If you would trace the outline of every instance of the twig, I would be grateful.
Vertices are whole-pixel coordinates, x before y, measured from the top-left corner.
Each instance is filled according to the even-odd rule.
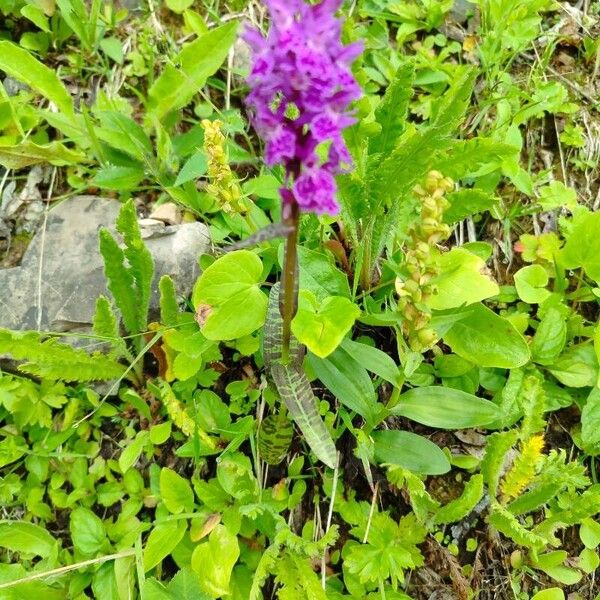
[[[325,530],[325,535],[327,534],[331,526],[336,495],[339,473],[339,452],[336,458],[336,466],[334,471],[331,495]],[[321,561],[321,579],[322,587],[325,591],[326,585],[326,556],[327,550],[325,547]]]
[[[120,553],[108,555],[84,561],[70,565],[46,571],[31,574],[23,578],[0,584],[0,589],[5,589],[15,587],[15,586],[35,580],[59,575],[88,566],[135,555],[135,550],[131,549]]]

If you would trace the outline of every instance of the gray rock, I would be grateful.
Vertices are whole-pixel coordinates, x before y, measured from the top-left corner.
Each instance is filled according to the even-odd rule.
[[[45,227],[38,231],[27,250],[19,267],[0,271],[0,327],[19,330],[28,329],[39,329],[43,331],[66,331],[87,330],[92,322],[96,300],[102,294],[109,296],[103,271],[103,262],[98,247],[98,230],[105,226],[114,233],[114,226],[120,206],[119,202],[92,196],[79,196],[64,201],[49,211]],[[173,226],[164,226],[154,227],[150,230],[142,229],[144,240],[154,258],[155,270],[151,311],[158,308],[158,279],[165,274],[171,275],[179,296],[188,296],[199,273],[198,256],[210,250],[210,240],[207,227],[200,223],[189,223]]]

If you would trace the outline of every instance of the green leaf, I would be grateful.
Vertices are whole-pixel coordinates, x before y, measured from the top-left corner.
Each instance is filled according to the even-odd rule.
[[[317,301],[316,297],[309,290],[303,290],[300,294],[300,299],[298,311],[292,323],[292,331],[296,338],[312,352],[321,358],[328,356],[337,348],[360,314],[359,308],[348,298],[337,296],[333,296],[326,299],[321,303]]]
[[[119,467],[122,473],[125,474],[136,463],[149,440],[149,433],[146,431],[139,431],[134,438],[122,452],[118,460]]]
[[[233,21],[212,31],[185,45],[179,55],[174,62],[180,64],[180,69],[168,65],[151,87],[149,91],[149,113],[160,120],[169,112],[183,108],[206,82],[208,78],[216,72],[223,62],[236,38],[238,23]]]
[[[410,101],[413,93],[414,67],[413,63],[404,63],[397,71],[394,78],[386,89],[384,96],[375,111],[375,119],[381,126],[381,130],[378,135],[370,139],[370,153],[380,152],[384,154],[393,150],[399,137],[404,130]]]
[[[280,364],[272,364],[271,373],[279,392],[291,416],[302,432],[307,443],[315,454],[323,463],[332,468],[336,467],[336,450],[335,445],[328,430],[319,414],[317,403],[308,380],[303,370],[292,366],[284,366]]]
[[[523,267],[516,272],[514,276],[514,282],[520,299],[529,304],[537,304],[541,303],[551,295],[550,291],[546,289],[549,279],[547,272],[540,264],[534,264]]]
[[[217,525],[210,534],[208,541],[197,546],[192,554],[191,561],[192,569],[201,576],[201,585],[212,597],[217,598],[229,595],[229,586],[233,568],[240,554],[240,550],[237,537],[229,532],[225,526]]]
[[[391,410],[392,414],[405,417],[433,428],[448,429],[460,429],[484,426],[494,421],[500,416],[498,408],[494,403],[457,389],[437,386],[413,388],[401,394],[398,403]]]
[[[0,70],[4,71],[10,76],[24,83],[51,101],[64,113],[70,116],[74,115],[73,100],[54,70],[49,68],[37,60],[26,50],[9,41],[3,40],[0,43]]]
[[[347,276],[334,265],[332,260],[326,255],[320,252],[309,249],[303,246],[299,246],[298,251],[299,273],[299,288],[308,290],[312,292],[320,302],[331,296],[337,296],[350,297],[350,292]],[[283,243],[280,248],[280,264],[282,264],[283,254]]]
[[[459,497],[440,508],[436,513],[434,519],[434,524],[446,524],[460,521],[466,517],[475,507],[481,499],[484,493],[483,478],[482,474],[474,474],[467,482],[464,487],[463,491]]]
[[[382,463],[402,466],[402,467],[414,472],[431,475],[447,473],[451,467],[446,455],[436,444],[421,436],[407,431],[391,430],[383,431],[374,431],[371,435],[374,442],[374,455],[377,462]]]
[[[160,310],[161,322],[167,326],[173,326],[177,324],[179,312],[179,308],[174,285],[172,278],[168,275],[163,275],[159,281],[160,301]]]
[[[71,150],[59,142],[53,142],[43,145],[39,145],[29,140],[25,140],[16,145],[0,145],[0,165],[8,169],[19,169],[36,164],[44,163],[48,163],[59,166],[65,166],[84,162],[85,158],[81,153]]]
[[[377,397],[371,380],[365,368],[342,348],[338,349],[324,360],[312,354],[308,354],[308,361],[311,368],[324,385],[329,389],[340,402],[366,419],[368,423],[374,425],[378,415]]]
[[[228,340],[243,337],[250,334],[264,324],[268,302],[267,297],[260,289],[260,284],[263,280],[263,268],[260,259],[252,252],[245,250],[238,250],[227,254],[216,261],[205,270],[195,285],[193,295],[193,304],[197,311],[205,311],[209,313],[201,328],[203,335],[209,340]]]
[[[99,139],[105,142],[114,148],[128,154],[137,160],[143,165],[153,153],[152,143],[142,127],[131,118],[119,112],[112,110],[102,110],[97,112],[102,126],[94,128],[95,133]]]
[[[108,549],[109,544],[103,522],[97,515],[87,508],[79,506],[71,512],[70,521],[70,528],[71,536],[75,548],[85,555],[95,555],[104,552]]]
[[[586,548],[595,549],[600,545],[600,524],[596,521],[590,518],[583,520],[579,530],[579,534],[582,541]]]
[[[450,203],[450,207],[444,211],[443,219],[445,223],[450,224],[456,223],[472,215],[481,213],[491,209],[497,204],[497,198],[490,194],[479,189],[473,189],[465,188],[450,193],[446,196]]]
[[[124,57],[123,48],[122,42],[118,38],[114,37],[105,37],[100,42],[100,47],[104,54],[110,58],[119,65],[123,64]]]
[[[179,14],[183,13],[186,9],[193,5],[193,0],[166,0],[166,5],[170,10]]]
[[[565,600],[565,596],[564,591],[560,588],[554,587],[552,588],[548,588],[537,593],[533,596],[531,600]]]
[[[0,547],[4,548],[12,552],[26,554],[37,555],[43,558],[48,558],[57,552],[58,546],[58,541],[45,529],[32,523],[17,521],[0,521]]]
[[[195,180],[205,175],[208,165],[206,154],[203,150],[199,150],[188,159],[181,169],[177,176],[174,186],[176,187],[193,180]]]
[[[555,308],[550,308],[545,313],[537,328],[531,344],[531,349],[533,360],[539,364],[550,364],[557,359],[565,347],[567,336],[567,325],[563,313],[559,310]]]
[[[584,548],[581,553],[579,557],[579,567],[584,573],[589,574],[593,573],[597,570],[600,565],[600,558],[597,552],[589,548]]]
[[[389,355],[376,347],[354,341],[348,338],[344,338],[341,345],[344,351],[354,359],[358,363],[371,372],[382,378],[395,386],[401,386],[403,379],[400,368]]]
[[[47,17],[42,10],[38,6],[31,4],[26,4],[20,11],[23,16],[28,19],[38,27],[38,28],[47,33],[51,32]]]
[[[210,600],[212,597],[205,593],[201,584],[201,577],[190,568],[184,567],[172,579],[168,586],[169,598],[173,600]]]
[[[52,380],[61,381],[79,381],[83,382],[109,380],[120,378],[125,371],[125,367],[109,357],[99,353],[91,355],[82,350],[57,342],[56,338],[49,338],[44,340],[43,336],[33,331],[23,332],[16,332],[0,329],[0,353],[11,355],[14,359],[29,361],[18,367],[22,372]]]
[[[194,504],[194,495],[191,487],[188,481],[173,470],[163,467],[160,473],[160,491],[161,497],[166,507],[171,513],[176,514],[183,512],[192,512]]]
[[[600,453],[600,389],[594,387],[587,398],[581,414],[581,439],[585,453],[594,456]]]
[[[151,531],[149,536],[146,542],[143,554],[143,563],[144,571],[147,572],[157,565],[172,552],[182,539],[187,529],[187,522],[184,520],[177,520],[173,521],[166,521],[158,523]]]
[[[545,186],[539,190],[539,198],[538,202],[542,206],[544,210],[551,210],[559,208],[565,208],[572,210],[577,207],[577,194],[574,189],[566,186],[563,182],[557,181],[552,181],[549,185]]]
[[[145,177],[145,173],[143,168],[107,165],[99,168],[94,176],[93,181],[99,188],[104,189],[120,191],[129,191],[135,189]]]
[[[427,303],[430,308],[436,310],[443,310],[472,304],[499,294],[499,287],[489,273],[484,261],[474,254],[462,248],[454,248],[449,252],[442,254],[437,258],[436,262],[440,275],[432,280],[432,284],[436,286],[437,290],[435,294],[431,296]]]
[[[567,386],[576,388],[589,387],[596,385],[598,378],[598,361],[592,343],[571,346],[553,363],[548,366],[548,370],[554,375],[559,382]]]
[[[530,358],[529,348],[524,338],[514,327],[511,323],[481,304],[475,304],[460,311],[466,316],[458,321],[442,336],[445,343],[449,345],[456,354],[482,367],[516,368],[527,363]]]
[[[570,227],[568,239],[561,253],[561,264],[568,269],[572,269],[583,267],[587,275],[596,281],[600,281],[600,235],[597,234],[600,229],[600,213],[582,212],[576,214],[572,227]]]

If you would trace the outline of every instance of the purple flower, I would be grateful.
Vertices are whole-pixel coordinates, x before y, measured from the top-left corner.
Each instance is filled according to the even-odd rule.
[[[268,165],[282,164],[286,171],[286,180],[292,184],[292,190],[286,189],[282,196],[285,202],[296,201],[302,209],[320,214],[326,213],[334,215],[339,212],[334,175],[347,171],[351,166],[351,158],[342,136],[342,130],[355,122],[349,111],[350,104],[361,96],[361,91],[351,72],[351,63],[362,53],[362,44],[356,43],[346,46],[341,43],[341,20],[335,17],[335,11],[340,7],[342,0],[324,0],[318,5],[310,5],[301,0],[265,0],[271,16],[271,27],[266,38],[254,30],[246,30],[245,37],[253,52],[253,65],[248,79],[251,90],[246,100],[254,126],[265,141],[265,160]],[[327,149],[326,156],[318,148],[324,145]]]

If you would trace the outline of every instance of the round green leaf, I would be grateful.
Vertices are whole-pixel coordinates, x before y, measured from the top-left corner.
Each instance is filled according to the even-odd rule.
[[[542,302],[550,296],[551,292],[546,289],[549,279],[547,272],[541,265],[533,264],[522,268],[514,274],[514,280],[518,295],[525,302],[529,304],[537,304]]]
[[[564,600],[565,596],[563,590],[559,588],[553,587],[539,592],[534,595],[531,600]]]
[[[318,302],[314,294],[307,290],[303,290],[300,295],[300,304],[299,309],[292,323],[292,331],[295,337],[312,352],[319,357],[324,358],[331,354],[340,344],[360,314],[359,308],[349,299],[341,296],[332,296],[327,298],[322,302]]]
[[[497,405],[489,401],[457,389],[438,386],[412,388],[401,395],[398,404],[391,409],[392,414],[405,417],[433,428],[450,429],[461,429],[486,425],[498,419],[500,415]]]
[[[433,282],[437,289],[436,293],[430,297],[427,303],[430,308],[437,310],[444,310],[474,303],[499,294],[499,287],[486,270],[485,260],[463,248],[454,248],[449,252],[442,254],[437,261],[440,274]]]
[[[265,320],[268,300],[266,295],[260,290],[263,268],[260,259],[252,252],[245,250],[231,252],[220,258],[207,268],[196,283],[193,294],[193,303],[200,317],[201,331],[206,338],[212,340],[228,340],[245,337],[263,325]]]
[[[452,349],[455,353],[481,367],[514,368],[522,366],[530,360],[530,350],[524,338],[509,321],[500,316],[481,304],[476,304],[464,309],[465,316],[453,324],[449,330],[443,334],[443,339]]]
[[[374,442],[374,455],[377,462],[398,465],[415,472],[431,475],[447,473],[451,467],[446,455],[436,444],[421,436],[410,432],[397,430],[374,431],[371,435]]]

